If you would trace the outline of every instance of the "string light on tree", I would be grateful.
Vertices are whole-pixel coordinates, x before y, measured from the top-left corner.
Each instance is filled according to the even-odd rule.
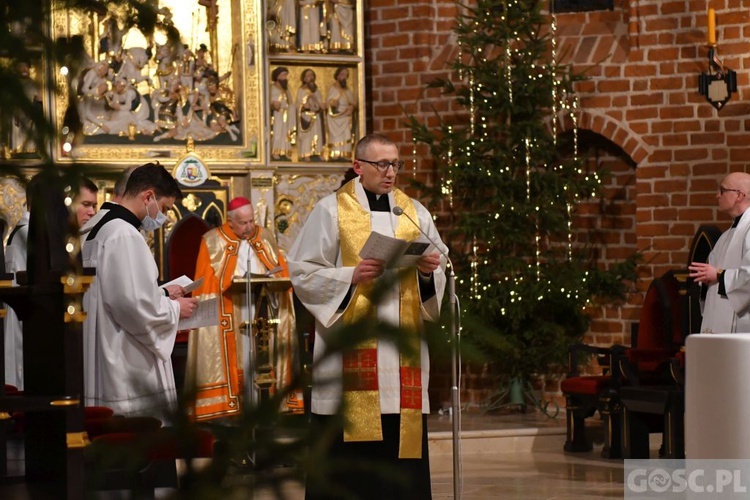
[[[576,202],[594,189],[595,177],[587,178],[580,164],[576,132],[568,136],[560,134],[561,123],[568,123],[567,114],[576,114],[574,76],[569,67],[558,64],[557,19],[542,12],[542,2],[520,2],[516,0],[476,0],[472,7],[461,10],[456,31],[461,53],[453,62],[453,80],[436,82],[446,95],[454,95],[461,110],[454,115],[441,113],[442,127],[415,127],[419,136],[445,167],[444,174],[433,188],[451,210],[456,234],[455,261],[460,279],[457,290],[469,298],[465,310],[495,328],[505,340],[485,347],[503,361],[502,366],[517,376],[543,372],[553,363],[566,364],[564,345],[580,341],[581,309],[600,283],[611,283],[614,278],[596,267],[596,260],[582,251],[595,246],[587,244],[585,231],[573,224]],[[581,274],[593,265],[597,280],[582,281]],[[566,137],[575,142],[572,154],[563,143]],[[580,249],[573,245],[573,235],[582,242]],[[528,364],[527,359],[536,359],[534,367]],[[510,348],[498,350],[500,343]],[[554,344],[557,352],[548,352]]]

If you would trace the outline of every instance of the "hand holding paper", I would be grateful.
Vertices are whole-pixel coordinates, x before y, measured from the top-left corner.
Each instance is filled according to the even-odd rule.
[[[160,288],[167,290],[169,298],[174,300],[175,299],[186,296],[194,290],[198,288],[203,282],[203,277],[196,281],[192,280],[185,275],[182,276],[164,284]]]
[[[440,255],[436,250],[435,252],[419,256],[417,263],[418,270],[424,274],[429,274],[436,270],[440,265]]]
[[[178,330],[187,330],[207,326],[219,325],[219,315],[218,298],[215,297],[210,299],[198,302],[197,306],[193,312],[191,317],[185,319],[181,319],[178,324]]]
[[[431,253],[435,250],[433,245],[427,241],[423,240],[408,241],[387,236],[373,231],[370,235],[360,251],[359,256],[363,259],[376,259],[385,262],[385,267],[391,268],[406,267],[416,267],[420,257]]]

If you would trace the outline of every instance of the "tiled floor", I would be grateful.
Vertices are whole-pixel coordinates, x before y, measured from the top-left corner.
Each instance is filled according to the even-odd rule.
[[[500,415],[462,414],[460,475],[460,498],[467,500],[504,499],[508,500],[563,499],[577,500],[611,498],[623,498],[623,461],[601,459],[596,446],[593,452],[573,455],[563,453],[562,449],[565,438],[565,420],[563,412],[555,419],[550,419],[537,412],[506,412]],[[452,423],[449,416],[432,415],[429,419],[431,467],[434,500],[454,498]],[[258,480],[250,474],[235,483],[239,488],[226,498],[252,498],[258,500],[281,498],[296,500],[304,498],[304,486],[294,482],[285,483],[278,494],[266,491],[252,491],[251,484]],[[21,489],[8,490],[0,487],[0,498],[19,499],[28,498]],[[164,490],[157,496],[166,497],[175,492]]]
[[[460,479],[459,495],[462,500],[483,500],[496,499],[511,500],[564,499],[577,500],[612,498],[623,498],[623,468],[621,460],[600,459],[598,446],[592,452],[572,455],[564,454],[562,450],[565,439],[565,420],[563,412],[555,419],[550,419],[537,412],[524,413],[507,413],[500,415],[467,414],[462,417]],[[454,499],[452,444],[450,433],[452,425],[449,417],[433,415],[429,421],[431,440],[431,466],[434,500]],[[303,489],[298,485],[287,485],[283,490],[286,499],[295,500],[304,498]],[[270,494],[256,493],[255,500],[267,500],[277,498]],[[530,439],[519,442],[519,435]]]

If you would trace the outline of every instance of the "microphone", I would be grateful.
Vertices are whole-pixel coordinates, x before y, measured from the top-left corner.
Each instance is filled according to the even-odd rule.
[[[404,211],[401,207],[397,206],[392,208],[392,213],[397,216],[404,215],[420,232],[436,249],[443,257],[445,257],[450,267],[450,275],[452,275],[454,270],[452,262],[447,253],[443,251],[439,245],[423,231],[419,224],[418,224],[407,214]]]
[[[455,276],[453,264],[449,257],[433,239],[429,237],[415,221],[398,206],[393,206],[392,213],[397,216],[404,215],[437,250],[448,261],[449,269],[447,276],[447,281],[450,309],[450,324],[452,340],[451,373],[451,385],[453,448],[453,462],[454,498],[460,498],[461,471],[460,466],[460,446],[461,408],[459,387],[461,367],[459,346],[460,342],[460,309],[455,291]]]

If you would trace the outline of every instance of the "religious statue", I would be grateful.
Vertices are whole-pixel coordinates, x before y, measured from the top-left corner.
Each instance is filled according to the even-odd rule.
[[[108,78],[109,68],[107,61],[103,60],[95,63],[94,65],[83,70],[80,80],[78,91],[79,101],[79,115],[82,121],[84,134],[89,135],[108,134],[110,129],[103,123],[107,117],[106,102],[105,96],[109,89],[109,82]]]
[[[355,128],[356,123],[355,116],[358,106],[356,94],[349,88],[348,83],[349,69],[345,67],[338,67],[334,73],[334,81],[327,93],[327,137],[328,159],[333,161],[342,160],[351,160],[353,148],[356,139]]]
[[[330,52],[353,53],[355,46],[355,10],[353,0],[331,0],[332,8],[328,20],[329,29],[328,34],[329,39],[328,48]]]
[[[301,75],[301,85],[297,93],[298,125],[298,156],[300,160],[320,160],[325,145],[323,112],[325,108],[325,103],[316,82],[316,75],[314,71],[308,68]]]
[[[296,47],[297,21],[296,0],[275,0],[269,3],[269,9],[267,17],[267,27],[269,39],[269,45],[272,51],[283,52],[294,51]]]
[[[134,139],[136,132],[151,137],[157,129],[156,124],[149,119],[150,109],[148,104],[132,86],[128,81],[121,77],[116,77],[111,91],[105,94],[107,114],[103,122],[110,134],[122,135]]]
[[[289,72],[286,67],[278,67],[273,70],[271,77],[272,81],[270,92],[271,120],[271,156],[273,160],[290,160],[292,155],[292,145],[295,141],[296,127],[296,109],[291,94],[288,89],[288,78]]]
[[[211,48],[211,56],[213,61],[218,61],[218,35],[217,31],[219,8],[216,0],[198,0],[198,4],[206,8],[206,16],[207,26],[206,30],[208,31]]]
[[[299,42],[298,47],[300,52],[326,52],[326,46],[324,42],[326,31],[322,16],[323,4],[320,0],[299,0]]]
[[[211,117],[209,123],[210,128],[218,133],[222,133],[226,132],[230,137],[232,141],[237,141],[240,131],[237,125],[239,121],[235,115],[234,107],[234,96],[230,89],[224,85],[220,85],[218,77],[212,76],[208,78],[207,87],[210,103]]]

